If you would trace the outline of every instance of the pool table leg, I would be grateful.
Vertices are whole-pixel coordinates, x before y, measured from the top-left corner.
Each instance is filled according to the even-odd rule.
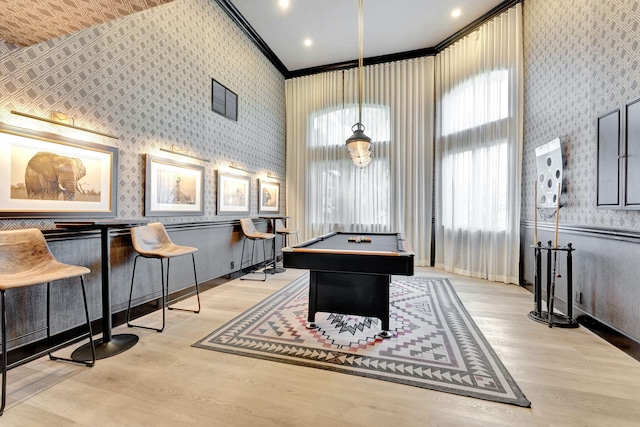
[[[310,329],[316,328],[315,317],[317,311],[357,315],[371,317],[378,317],[381,321],[381,331],[379,335],[384,338],[389,338],[394,335],[389,331],[390,327],[389,311],[390,291],[390,275],[381,275],[359,274],[332,272],[322,272],[311,270],[309,282],[308,316],[306,327]]]
[[[308,329],[313,329],[317,327],[315,323],[315,318],[317,303],[317,275],[315,271],[310,271],[310,279],[308,305],[308,315],[306,327]]]

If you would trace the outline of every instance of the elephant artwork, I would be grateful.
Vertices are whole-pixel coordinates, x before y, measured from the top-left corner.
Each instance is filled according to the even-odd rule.
[[[34,199],[59,200],[61,194],[64,200],[72,201],[76,199],[76,192],[83,193],[77,181],[86,175],[86,170],[81,159],[64,156],[48,152],[38,152],[28,162],[25,172],[25,184],[28,197]]]

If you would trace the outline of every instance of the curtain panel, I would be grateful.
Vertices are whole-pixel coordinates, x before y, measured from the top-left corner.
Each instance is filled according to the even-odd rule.
[[[332,231],[375,232],[402,232],[416,254],[416,265],[429,265],[431,257],[434,111],[434,57],[426,57],[364,67],[362,121],[366,128],[365,133],[372,138],[372,162],[366,169],[359,169],[351,163],[344,141],[352,134],[351,128],[358,120],[358,78],[357,69],[324,73],[286,80],[287,151],[286,172],[287,187],[286,209],[290,225],[301,231],[303,240]]]
[[[436,56],[436,86],[435,225],[436,267],[452,272],[507,283],[518,283],[519,271],[519,233],[523,137],[523,54],[522,5],[520,3],[483,25],[476,31],[457,42]]]

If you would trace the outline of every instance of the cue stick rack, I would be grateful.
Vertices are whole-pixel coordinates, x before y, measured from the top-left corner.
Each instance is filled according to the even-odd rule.
[[[528,317],[535,321],[553,326],[564,328],[577,328],[579,325],[576,320],[572,318],[573,313],[572,294],[572,252],[575,250],[570,242],[565,246],[556,247],[552,243],[552,241],[548,241],[547,246],[542,246],[540,241],[534,246],[535,258],[534,299],[534,310],[529,313]],[[566,252],[566,257],[567,281],[566,285],[567,291],[567,314],[554,313],[552,308],[551,318],[549,316],[549,309],[552,305],[551,300],[554,296],[552,290],[552,273],[552,252]],[[542,253],[546,251],[546,257],[547,265],[546,272],[547,300],[547,311],[542,311]]]
[[[572,253],[574,249],[570,242],[565,247],[558,246],[558,239],[561,187],[561,182],[557,183],[554,241],[549,240],[546,247],[538,241],[537,228],[538,184],[534,181],[534,246],[535,261],[534,280],[534,310],[529,313],[528,317],[535,321],[546,324],[550,327],[555,326],[565,328],[576,328],[580,325],[572,317],[573,313],[572,290]],[[567,315],[554,313],[554,306],[556,278],[561,276],[557,272],[558,252],[566,252],[567,282],[567,296],[566,301],[567,307]],[[542,251],[546,251],[546,279],[547,311],[542,311]],[[552,253],[553,255],[553,268],[552,265]]]

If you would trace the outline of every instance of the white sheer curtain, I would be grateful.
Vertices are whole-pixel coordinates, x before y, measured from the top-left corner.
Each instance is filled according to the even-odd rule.
[[[428,265],[430,261],[432,206],[434,87],[434,57],[417,59],[364,67],[363,110],[363,123],[366,128],[365,133],[372,138],[372,162],[366,169],[358,169],[352,164],[344,142],[352,133],[351,128],[357,121],[357,69],[325,73],[286,80],[287,138],[287,212],[291,226],[301,231],[301,237],[307,239],[333,230],[365,232],[402,232],[415,251],[417,265]]]
[[[452,272],[508,283],[518,283],[519,271],[519,234],[523,133],[523,64],[522,7],[519,3],[436,56],[436,172],[435,177],[436,211],[436,266]]]

